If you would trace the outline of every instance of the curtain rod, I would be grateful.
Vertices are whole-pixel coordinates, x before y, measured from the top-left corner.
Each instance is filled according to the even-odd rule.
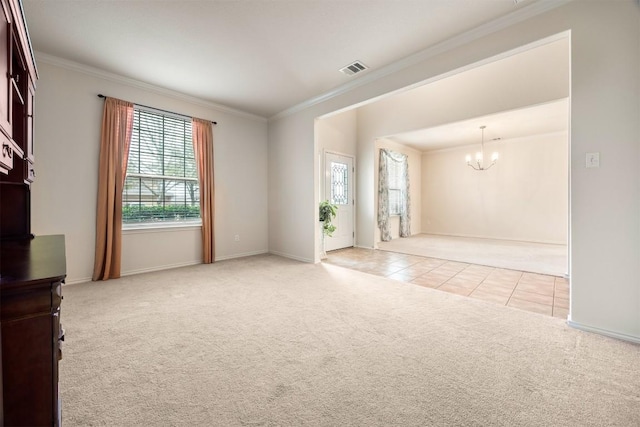
[[[159,111],[175,115],[186,117],[190,117],[190,116],[173,112],[171,111],[161,109],[145,105],[139,104],[134,103],[134,105],[138,105],[142,107],[148,108]],[[108,97],[102,94],[98,94],[97,96],[104,99]],[[214,121],[210,122],[214,125],[218,125],[216,121]]]

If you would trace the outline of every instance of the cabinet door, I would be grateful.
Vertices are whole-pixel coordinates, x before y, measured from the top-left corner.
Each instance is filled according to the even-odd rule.
[[[2,340],[4,400],[4,421],[6,426],[51,426],[55,418],[54,407],[54,375],[52,367],[53,353],[53,347],[51,343],[53,326],[53,318],[49,312],[15,320],[6,321],[2,322]]]
[[[0,6],[2,10],[0,10],[0,128],[8,137],[12,137],[11,118],[11,101],[10,80],[9,75],[10,71],[11,37],[12,32],[11,29],[10,14],[5,0],[0,0]]]
[[[25,182],[32,183],[35,179],[36,174],[34,164],[34,137],[33,139],[34,131],[34,112],[35,90],[33,85],[30,80],[29,82],[25,99],[26,106],[25,141],[24,140],[25,147],[24,178]]]
[[[25,151],[25,155],[28,160],[33,163],[34,161],[34,113],[35,93],[35,89],[31,79],[29,79],[26,96],[25,103],[26,101],[26,111],[27,115],[26,120]]]

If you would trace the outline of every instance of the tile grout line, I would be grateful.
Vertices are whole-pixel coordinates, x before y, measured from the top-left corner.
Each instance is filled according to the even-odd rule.
[[[479,287],[486,279],[490,274],[490,273],[483,278],[480,283],[477,284],[469,294],[468,296],[470,297],[473,292],[475,292]],[[463,270],[463,271],[470,267],[470,266],[474,264],[470,264],[468,267]]]
[[[555,309],[555,303],[556,285],[556,280],[554,276],[553,290],[552,301],[552,317],[553,317]]]
[[[509,303],[512,298],[513,294],[517,288],[523,275],[524,275],[524,272],[520,272],[520,275],[506,303],[505,302],[505,306],[508,306]]]
[[[494,272],[495,272],[496,268],[494,267],[493,267],[490,273],[488,273],[480,283],[474,289],[471,293],[475,292],[479,287],[479,286],[483,284],[490,275]]]
[[[465,268],[457,272],[452,276],[444,282],[434,289],[437,289],[446,284],[452,279],[457,276],[461,273],[468,268],[474,264],[468,264]],[[481,284],[477,284],[466,297],[470,297],[470,296],[480,285]],[[481,283],[486,279],[486,276],[485,279],[483,279]],[[458,285],[454,285],[452,286],[456,286]]]

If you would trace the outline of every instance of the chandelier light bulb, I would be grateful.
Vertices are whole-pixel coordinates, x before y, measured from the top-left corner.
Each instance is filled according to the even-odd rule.
[[[493,153],[491,158],[492,162],[496,162],[499,158],[499,153],[497,152],[495,152]]]
[[[467,154],[465,160],[468,165],[470,163],[472,158],[471,159],[471,155]]]

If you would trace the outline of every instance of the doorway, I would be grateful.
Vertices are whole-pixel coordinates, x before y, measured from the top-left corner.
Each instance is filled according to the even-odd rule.
[[[354,163],[354,158],[350,156],[329,152],[325,152],[324,161],[325,176],[324,195],[324,199],[337,206],[337,212],[333,222],[336,227],[336,229],[331,236],[325,236],[325,250],[329,251],[354,246],[354,206],[355,202],[354,185],[353,186],[355,172]]]

